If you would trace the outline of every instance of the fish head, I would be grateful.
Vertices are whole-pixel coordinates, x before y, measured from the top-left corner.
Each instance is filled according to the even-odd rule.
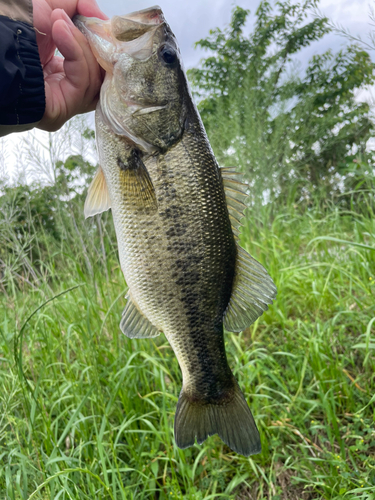
[[[156,6],[123,16],[116,16],[107,21],[79,16],[74,19],[75,24],[85,35],[98,62],[106,72],[100,95],[100,106],[104,121],[114,133],[124,136],[143,150],[150,153],[168,148],[181,137],[187,113],[187,101],[186,96],[189,91],[178,45],[175,37],[166,21],[160,8]]]

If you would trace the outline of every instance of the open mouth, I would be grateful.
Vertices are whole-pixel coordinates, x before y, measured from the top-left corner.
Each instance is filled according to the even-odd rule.
[[[156,6],[128,14],[124,16],[115,16],[108,21],[104,21],[95,17],[75,16],[73,21],[79,30],[86,36],[90,43],[94,43],[93,38],[99,38],[104,42],[115,43],[116,41],[129,43],[139,41],[146,35],[155,32],[160,25],[164,23],[164,18],[163,13],[160,7]],[[128,52],[125,45],[122,50]]]
[[[111,54],[111,59],[113,59],[113,53],[116,48],[121,52],[127,54],[136,59],[143,60],[149,57],[152,52],[154,37],[156,32],[160,32],[159,27],[164,24],[164,16],[159,6],[149,8],[122,16],[115,16],[110,20],[104,21],[97,18],[89,18],[82,16],[75,16],[74,23],[78,28],[87,38],[93,51],[99,62],[105,70],[109,70],[104,63],[107,58],[103,54]],[[117,42],[121,42],[120,46]]]
[[[113,35],[117,40],[125,42],[135,40],[151,30],[154,30],[156,26],[164,23],[164,17],[160,7],[157,6],[139,11],[123,16],[115,16],[111,21],[111,26]]]

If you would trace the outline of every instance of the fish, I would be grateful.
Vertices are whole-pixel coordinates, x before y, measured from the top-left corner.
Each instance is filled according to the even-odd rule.
[[[265,268],[239,245],[239,233],[249,188],[235,168],[219,168],[190,90],[177,41],[159,5],[105,21],[76,15],[74,23],[86,37],[95,56],[105,73],[95,114],[96,138],[100,166],[89,187],[84,207],[85,217],[93,216],[111,208],[117,238],[120,263],[128,287],[127,300],[120,324],[121,331],[131,339],[152,338],[164,333],[178,360],[182,375],[182,386],[177,405],[174,423],[175,444],[182,449],[204,441],[216,433],[230,449],[245,456],[261,453],[260,435],[250,409],[227,360],[224,338],[224,328],[230,332],[241,332],[254,322],[268,307],[276,297],[276,287]]]

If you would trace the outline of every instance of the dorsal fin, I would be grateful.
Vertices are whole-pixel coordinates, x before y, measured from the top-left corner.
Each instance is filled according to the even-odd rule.
[[[239,230],[241,226],[241,222],[246,206],[245,202],[248,196],[248,188],[247,184],[243,183],[241,174],[235,171],[235,167],[226,167],[220,169],[222,177],[224,189],[226,197],[227,206],[232,227],[235,236],[239,236]]]
[[[234,279],[231,298],[224,316],[224,326],[228,331],[237,332],[242,331],[252,324],[268,307],[272,302],[276,296],[276,287],[272,279],[268,274],[265,268],[243,249],[239,246],[238,239],[239,232],[244,211],[246,207],[245,202],[248,195],[248,186],[241,181],[241,174],[236,172],[234,167],[230,167],[221,169],[229,216],[236,239],[237,254]]]
[[[101,169],[100,165],[89,187],[84,207],[84,214],[85,218],[99,214],[111,208],[111,206],[108,189],[102,168]]]
[[[235,276],[230,301],[224,316],[224,326],[228,331],[237,332],[242,331],[248,327],[268,309],[268,305],[272,303],[276,296],[277,291],[276,286],[264,267],[236,243],[237,245],[237,255],[235,271]]]

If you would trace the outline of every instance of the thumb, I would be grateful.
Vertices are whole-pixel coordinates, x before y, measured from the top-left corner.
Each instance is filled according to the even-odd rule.
[[[52,33],[54,41],[58,49],[64,58],[64,66],[65,76],[74,87],[81,88],[88,85],[88,69],[82,45],[87,44],[86,40],[76,40],[80,33],[62,9],[56,9],[53,13],[54,22],[53,24]]]

